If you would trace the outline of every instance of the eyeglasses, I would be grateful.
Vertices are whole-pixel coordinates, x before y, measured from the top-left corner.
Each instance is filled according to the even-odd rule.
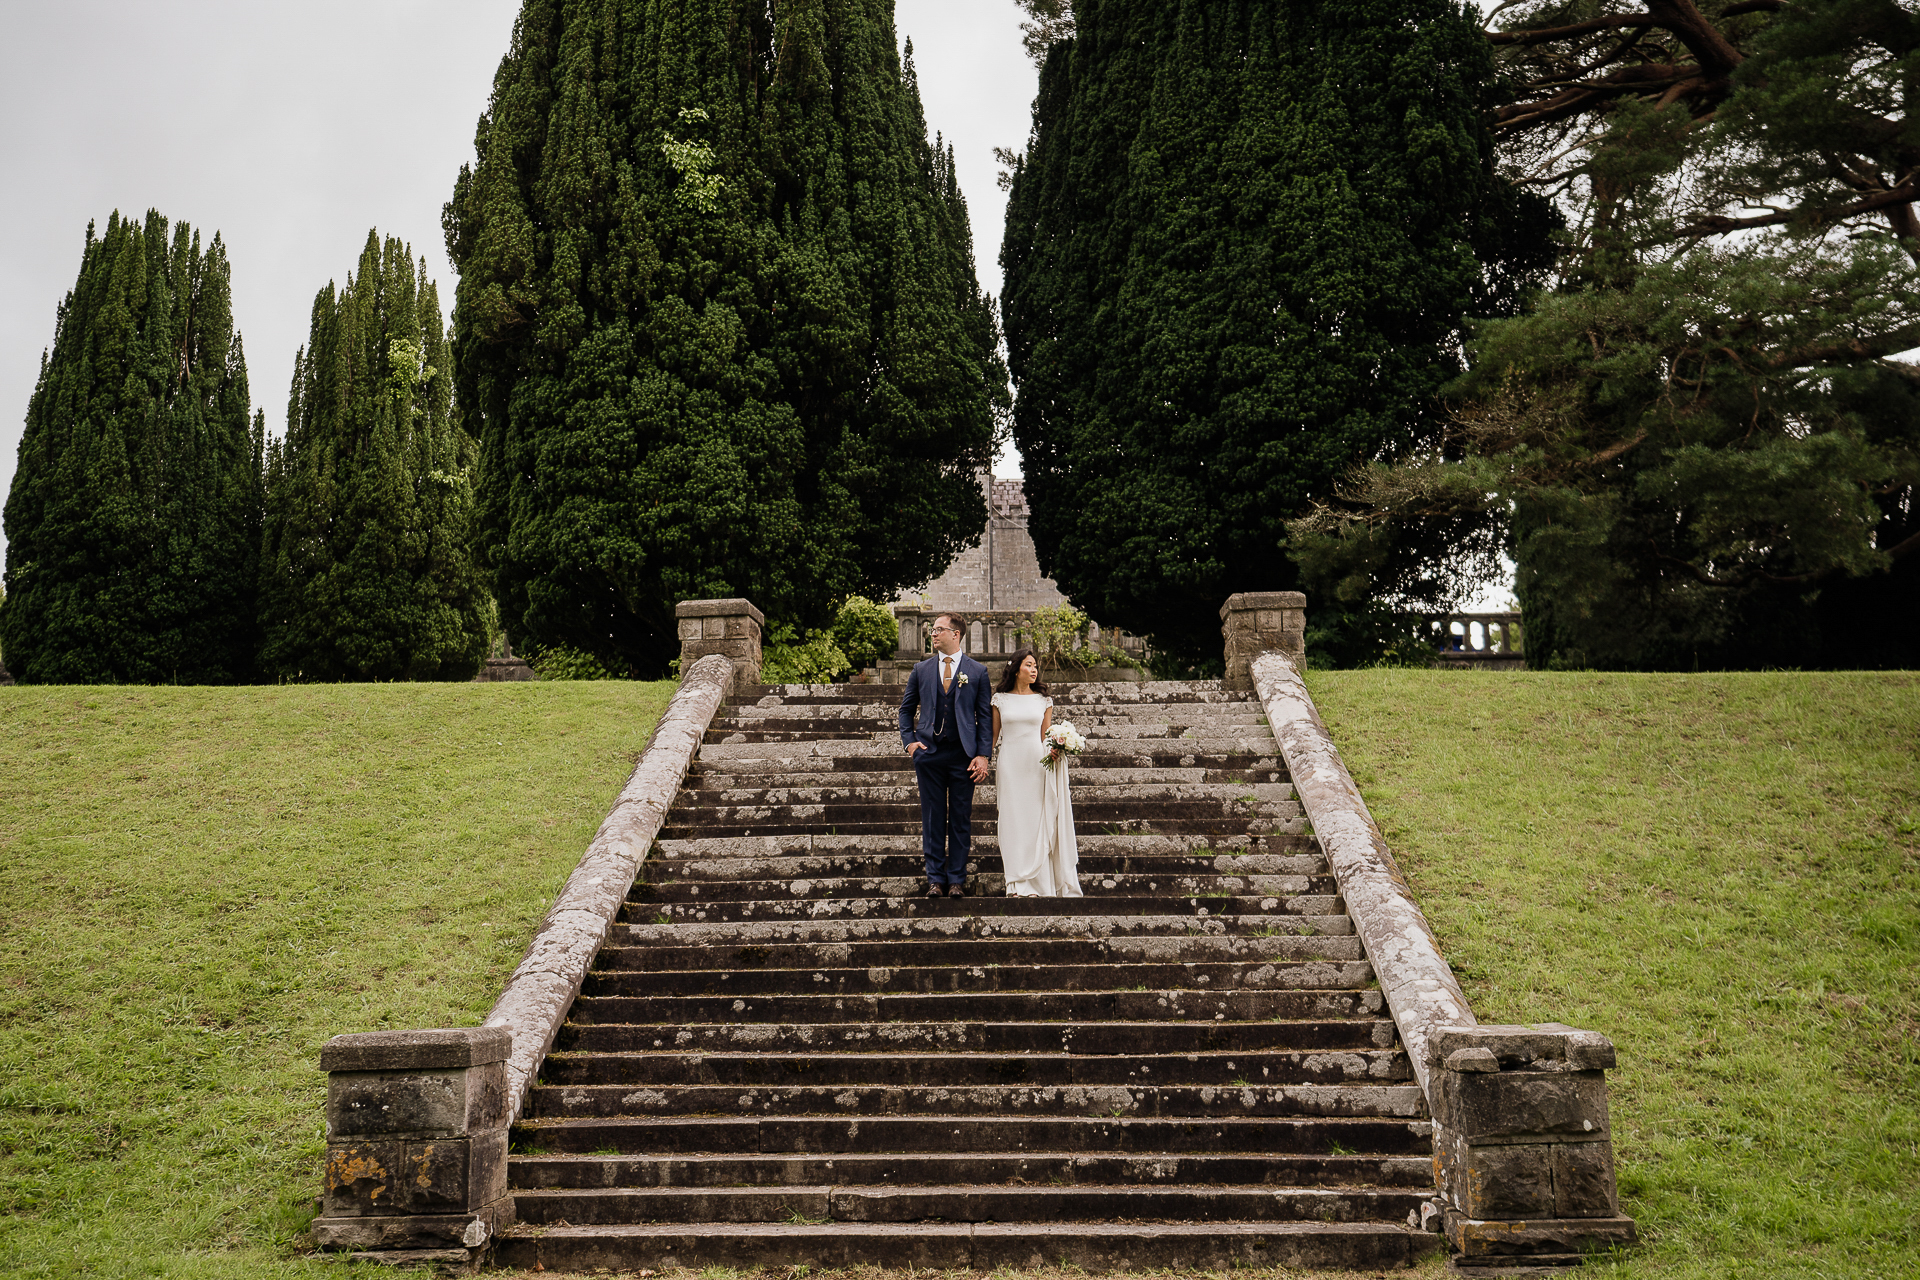
[[[959,628],[936,626],[930,629],[932,633],[947,632],[955,634],[959,634]]]

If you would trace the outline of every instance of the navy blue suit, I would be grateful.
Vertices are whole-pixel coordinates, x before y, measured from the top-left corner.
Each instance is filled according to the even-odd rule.
[[[951,687],[943,692],[941,680],[942,655],[937,654],[917,665],[909,676],[900,707],[900,727],[903,747],[919,741],[929,748],[913,754],[922,810],[923,850],[930,885],[964,885],[971,847],[971,809],[976,784],[968,772],[972,759],[992,756],[992,693],[986,668],[963,654],[958,657]]]

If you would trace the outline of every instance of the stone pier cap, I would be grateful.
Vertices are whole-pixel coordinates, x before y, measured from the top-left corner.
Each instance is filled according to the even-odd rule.
[[[334,1037],[321,1049],[320,1066],[327,1073],[383,1071],[452,1070],[508,1060],[514,1039],[506,1027],[479,1027],[475,1028],[406,1030],[345,1034]]]

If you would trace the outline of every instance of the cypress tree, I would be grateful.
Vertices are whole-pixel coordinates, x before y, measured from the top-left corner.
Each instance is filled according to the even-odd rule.
[[[995,407],[1006,399],[995,312],[977,287],[964,206],[945,150],[929,142],[911,64],[898,54],[889,0],[799,0],[777,8],[735,0],[527,0],[477,138],[477,163],[462,173],[446,216],[449,252],[461,274],[455,320],[459,399],[482,442],[481,539],[506,626],[518,645],[583,649],[617,671],[658,672],[677,649],[672,605],[684,598],[741,595],[800,625],[827,626],[835,604],[852,593],[883,596],[936,575],[985,525],[973,469],[991,456]]]
[[[475,444],[457,425],[451,404],[451,355],[436,288],[403,242],[372,233],[344,288],[324,287],[314,301],[309,344],[297,354],[285,438],[268,447],[266,531],[261,585],[262,671],[286,680],[466,680],[485,660],[490,604],[471,552]]]
[[[13,677],[24,683],[229,683],[249,678],[255,644],[254,601],[260,531],[263,418],[252,414],[242,344],[233,326],[229,264],[219,235],[203,250],[198,233],[150,211],[143,222],[113,214],[102,237],[89,225],[77,284],[61,306],[52,350],[43,357],[4,514],[9,549],[0,643]]]
[[[1427,435],[1432,395],[1458,367],[1451,351],[1467,306],[1502,289],[1484,279],[1473,245],[1544,238],[1542,210],[1510,199],[1491,210],[1491,145],[1480,115],[1492,61],[1475,22],[1449,0],[1080,0],[1070,36],[1047,51],[1028,152],[1015,169],[1003,253],[1008,346],[1019,393],[1014,422],[1042,565],[1080,606],[1190,659],[1218,658],[1218,607],[1232,592],[1296,588],[1299,570],[1284,554],[1285,524],[1358,460],[1410,446]],[[1497,215],[1520,231],[1482,226]]]

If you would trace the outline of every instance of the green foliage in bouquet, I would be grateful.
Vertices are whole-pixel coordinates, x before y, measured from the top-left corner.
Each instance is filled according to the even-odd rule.
[[[854,669],[863,669],[898,653],[899,627],[892,611],[885,606],[860,596],[851,596],[840,607],[833,628],[834,639]]]

